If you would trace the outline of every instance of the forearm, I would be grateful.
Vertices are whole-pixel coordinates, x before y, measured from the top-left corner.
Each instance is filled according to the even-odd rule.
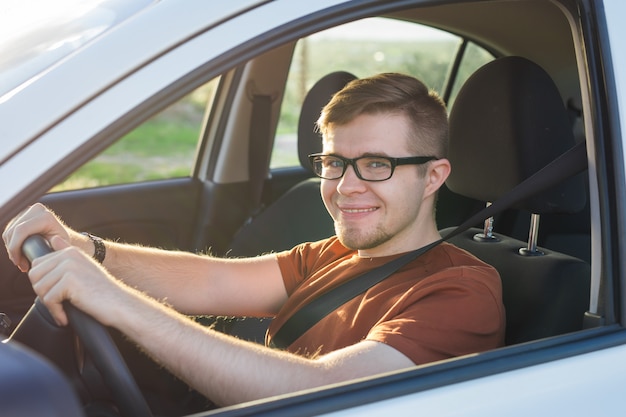
[[[124,303],[128,307],[115,325],[123,332],[128,335],[158,362],[216,403],[224,406],[316,387],[412,366],[412,362],[396,350],[381,343],[365,341],[318,358],[306,358],[237,339],[203,327],[152,300],[140,296],[132,302]]]
[[[189,294],[197,294],[200,288],[198,281],[204,276],[207,276],[205,261],[202,257],[194,254],[177,251],[168,251],[152,248],[106,241],[106,254],[103,264],[111,274],[131,287],[137,288],[158,300],[165,301],[177,308],[183,309],[185,305],[191,301],[187,299]],[[94,252],[94,245],[87,236],[73,232],[70,242],[91,256]]]
[[[103,264],[111,274],[131,287],[136,288],[156,299],[167,303],[184,314],[197,314],[267,316],[275,313],[287,297],[276,258],[272,255],[243,259],[227,259],[178,251],[172,251],[106,241],[106,255]],[[71,237],[72,244],[78,247],[90,256],[94,253],[94,244],[85,236],[74,232]]]
[[[311,360],[237,339],[203,327],[153,301],[143,299],[140,303],[134,302],[119,321],[119,329],[130,336],[146,352],[158,362],[216,403],[223,406],[319,386],[339,380],[324,361]]]

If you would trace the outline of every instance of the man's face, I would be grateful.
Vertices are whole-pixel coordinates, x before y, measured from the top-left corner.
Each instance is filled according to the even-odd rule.
[[[370,182],[359,179],[356,175],[352,166],[348,166],[343,177],[336,180],[322,180],[321,191],[323,200],[334,221],[337,236],[346,247],[360,250],[360,254],[366,256],[383,256],[415,249],[412,245],[423,221],[432,221],[432,215],[428,207],[428,213],[423,213],[422,201],[424,193],[425,180],[419,176],[417,165],[397,166],[391,178],[380,182]],[[405,116],[400,114],[365,114],[359,116],[346,125],[332,127],[324,139],[323,154],[333,154],[349,158],[355,158],[367,155],[376,155],[392,157],[402,157],[415,156],[408,149],[409,126]]]

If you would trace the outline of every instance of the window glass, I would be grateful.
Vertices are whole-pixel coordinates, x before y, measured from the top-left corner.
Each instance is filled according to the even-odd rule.
[[[448,108],[451,108],[457,95],[459,90],[463,84],[469,77],[473,73],[480,67],[494,59],[492,54],[476,44],[469,42],[461,61],[461,65],[459,67],[458,73],[452,82],[453,82],[453,86],[450,97],[448,101]]]
[[[457,36],[425,26],[391,19],[377,18],[370,18],[333,28],[302,39],[297,43],[293,61],[290,69],[271,161],[271,168],[294,166],[299,165],[296,147],[297,126],[301,104],[308,89],[318,80],[328,73],[341,70],[350,72],[360,78],[383,72],[400,72],[412,75],[422,80],[432,89],[441,92],[446,81],[451,64],[461,41]]]
[[[81,167],[51,191],[70,190],[117,184],[124,184],[152,180],[173,178],[189,176],[192,171],[198,139],[201,131],[203,115],[212,101],[218,80],[216,79],[191,93],[151,118],[123,137],[97,157]]]

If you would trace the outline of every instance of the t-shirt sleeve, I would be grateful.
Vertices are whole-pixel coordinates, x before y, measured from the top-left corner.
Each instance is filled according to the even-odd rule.
[[[276,254],[286,291],[290,296],[306,274],[306,264],[304,255],[307,251],[306,244],[301,244],[288,251],[281,252]]]
[[[393,317],[383,317],[369,332],[366,339],[384,343],[396,349],[412,360],[415,365],[486,350],[502,344],[504,312],[498,300],[500,295],[493,293],[498,287],[493,285],[499,278],[492,269],[477,267],[475,268],[452,268],[444,272],[431,276],[399,301],[402,305]]]
[[[349,250],[342,246],[336,237],[331,237],[320,241],[304,243],[296,246],[291,250],[280,252],[276,254],[286,291],[288,295],[291,295],[297,287],[303,281],[315,270],[326,265],[345,254]]]

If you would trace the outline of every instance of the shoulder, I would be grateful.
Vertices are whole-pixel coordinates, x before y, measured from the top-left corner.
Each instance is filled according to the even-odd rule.
[[[347,256],[351,256],[355,252],[346,248],[341,244],[335,235],[329,238],[313,242],[306,242],[296,246],[290,250],[277,253],[276,255],[280,263],[287,262],[314,260],[320,261],[324,263]]]
[[[448,262],[451,266],[462,265],[471,265],[492,267],[474,255],[467,251],[458,247],[451,243],[443,242],[429,252],[433,258],[438,258],[442,262]]]
[[[290,250],[277,253],[276,258],[288,291],[313,272],[334,264],[347,258],[351,258],[356,252],[343,246],[335,236],[315,242],[307,242],[299,245]]]
[[[452,286],[488,290],[488,292],[499,298],[501,297],[501,280],[498,271],[492,266],[476,257],[472,254],[450,243],[445,242],[430,250],[422,260],[422,266],[429,272],[427,277],[420,284],[421,286],[450,288]]]
[[[491,265],[483,261],[471,253],[456,246],[450,243],[444,242],[427,252],[422,260],[423,264],[433,271],[456,271],[455,274],[459,271],[467,271],[467,273],[476,272],[484,273],[495,276],[499,279],[499,275],[496,269]]]

